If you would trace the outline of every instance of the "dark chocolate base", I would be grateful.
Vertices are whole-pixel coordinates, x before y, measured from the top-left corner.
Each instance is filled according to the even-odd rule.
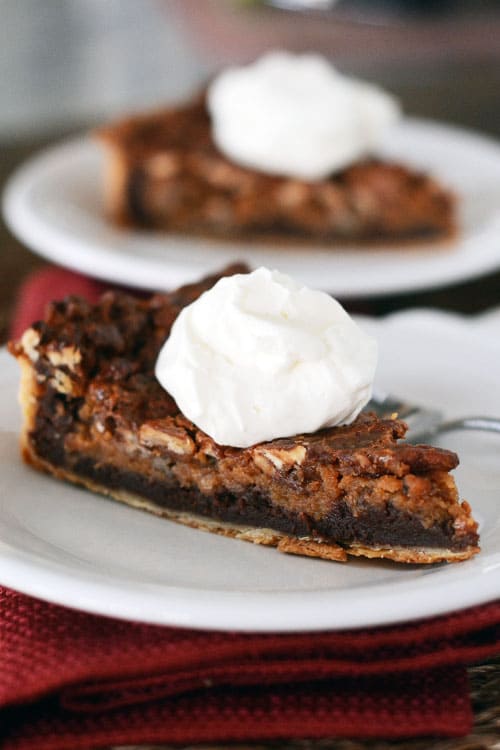
[[[477,545],[478,538],[473,533],[454,541],[451,521],[442,526],[424,527],[418,519],[397,509],[388,502],[384,508],[367,507],[365,511],[355,516],[347,503],[341,500],[335,503],[330,513],[319,521],[303,513],[295,514],[275,505],[265,494],[250,487],[241,493],[222,492],[215,495],[205,495],[196,488],[180,487],[175,480],[160,482],[135,472],[126,471],[110,464],[97,463],[90,457],[73,457],[63,451],[60,438],[51,439],[47,432],[42,431],[32,436],[36,454],[53,466],[62,468],[111,490],[124,490],[152,501],[158,506],[167,510],[186,512],[229,523],[270,529],[299,537],[310,537],[345,546],[356,543],[366,546],[422,547],[458,551]]]

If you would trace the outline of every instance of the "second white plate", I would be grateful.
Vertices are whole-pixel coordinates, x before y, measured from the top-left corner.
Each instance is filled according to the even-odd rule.
[[[343,297],[380,295],[436,287],[475,277],[500,267],[500,144],[483,136],[436,123],[405,119],[391,134],[381,149],[381,155],[409,164],[432,174],[456,191],[459,198],[461,233],[458,239],[449,244],[372,250],[360,247],[319,248],[315,246],[280,247],[244,242],[221,242],[170,234],[117,229],[107,222],[103,212],[102,180],[103,156],[98,146],[87,136],[57,146],[35,157],[17,171],[8,184],[4,200],[5,217],[13,232],[34,251],[61,265],[111,282],[148,289],[167,289],[198,279],[202,274],[212,272],[235,260],[244,260],[252,267],[263,265],[282,270],[309,285]]]

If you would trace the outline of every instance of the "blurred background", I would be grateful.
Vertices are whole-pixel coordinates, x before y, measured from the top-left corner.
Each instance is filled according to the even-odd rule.
[[[400,95],[409,111],[465,123],[498,133],[500,93],[500,2],[494,0],[279,0],[273,3],[241,0],[43,0],[0,0],[1,19],[0,40],[0,133],[4,142],[92,124],[120,113],[186,97],[215,70],[229,62],[250,60],[266,50],[279,47],[299,51],[316,50],[330,57],[342,70],[378,81]]]
[[[4,182],[16,165],[44,145],[124,113],[185,98],[219,68],[230,62],[251,60],[263,51],[275,48],[322,52],[343,70],[380,83],[401,98],[406,113],[441,119],[500,137],[500,2],[493,0],[279,0],[272,2],[244,0],[23,0],[0,0],[0,182]],[[4,337],[17,285],[30,270],[44,263],[14,241],[3,225],[0,229],[0,337]],[[452,289],[388,300],[369,311],[384,312],[408,304],[430,304],[461,309],[477,310],[500,301],[500,275],[470,284],[471,293],[454,298]]]

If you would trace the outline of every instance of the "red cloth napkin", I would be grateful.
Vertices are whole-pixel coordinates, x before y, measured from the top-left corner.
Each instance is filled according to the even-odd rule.
[[[148,742],[191,743],[358,736],[391,738],[438,734],[449,736],[467,734],[472,724],[464,664],[500,650],[500,602],[444,617],[399,626],[349,632],[326,632],[310,634],[240,634],[157,627],[93,616],[49,604],[0,588],[0,724],[3,718],[3,750],[62,750]]]
[[[396,738],[431,735],[455,736],[469,733],[472,719],[465,665],[500,651],[500,601],[444,617],[390,627],[353,631],[292,634],[238,634],[150,626],[79,613],[0,588],[0,733],[2,750],[62,750],[139,743],[211,743],[335,737]],[[60,269],[46,269],[32,277],[22,288],[12,330],[14,337],[40,315],[47,300],[75,292],[94,300],[105,288],[99,283]]]
[[[76,295],[84,297],[90,302],[96,302],[100,296],[109,286],[98,281],[65,269],[53,266],[48,266],[34,273],[25,280],[18,291],[10,331],[10,338],[16,339],[35,321],[43,317],[45,305],[50,301],[69,295]]]

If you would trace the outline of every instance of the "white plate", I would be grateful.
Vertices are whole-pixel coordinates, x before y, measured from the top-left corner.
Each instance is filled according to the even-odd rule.
[[[347,565],[283,555],[277,551],[183,527],[53,480],[25,467],[19,460],[16,435],[18,419],[14,396],[17,385],[17,366],[4,351],[0,356],[0,583],[44,599],[96,613],[163,624],[254,631],[299,631],[378,625],[443,613],[500,597],[500,487],[499,436],[480,434],[447,436],[446,445],[460,452],[462,463],[456,474],[462,495],[468,498],[481,525],[482,551],[475,559],[454,565],[406,566],[379,561],[351,560]],[[500,338],[500,314],[472,324],[456,317],[428,312],[398,314],[382,322],[367,319],[364,324],[378,336],[382,352],[378,386],[446,410],[448,416],[470,413],[500,413]]]
[[[5,217],[13,232],[34,251],[59,264],[102,279],[141,288],[166,289],[194,280],[235,260],[244,260],[254,267],[261,265],[277,268],[316,288],[321,288],[341,297],[384,294],[436,287],[481,275],[500,266],[500,144],[480,135],[430,122],[406,119],[394,130],[381,150],[381,154],[432,173],[459,194],[462,231],[459,239],[450,244],[373,250],[359,248],[319,249],[315,247],[276,248],[246,243],[220,242],[161,233],[118,230],[104,218],[101,179],[103,156],[98,146],[87,137],[64,143],[33,158],[12,177],[7,187],[4,202]]]

